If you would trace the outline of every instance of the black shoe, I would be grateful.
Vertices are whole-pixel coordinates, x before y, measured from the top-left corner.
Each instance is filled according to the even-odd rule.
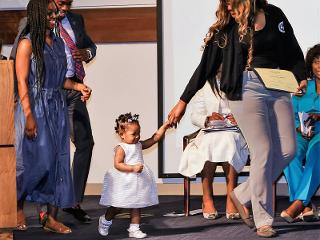
[[[88,223],[92,223],[92,219],[90,217],[84,210],[79,207],[75,207],[77,208],[67,208],[63,209],[63,211],[73,215],[76,219],[83,223],[90,224]]]

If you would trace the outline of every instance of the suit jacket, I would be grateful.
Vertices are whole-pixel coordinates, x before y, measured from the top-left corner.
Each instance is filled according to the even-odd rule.
[[[85,62],[89,63],[96,55],[96,46],[89,36],[87,35],[86,31],[83,17],[81,15],[70,12],[67,12],[67,17],[69,21],[75,36],[76,40],[76,44],[79,49],[88,48],[90,49],[92,56],[92,58]],[[25,17],[20,20],[19,24],[18,33],[15,40],[11,51],[10,58],[11,59],[15,59],[16,55],[17,48],[20,36],[27,24],[27,18]]]
[[[89,63],[96,55],[96,48],[97,48],[95,44],[87,34],[86,31],[83,17],[80,15],[69,11],[66,15],[69,21],[74,33],[76,41],[76,44],[79,49],[88,48],[90,49],[92,56],[92,58],[85,62]]]

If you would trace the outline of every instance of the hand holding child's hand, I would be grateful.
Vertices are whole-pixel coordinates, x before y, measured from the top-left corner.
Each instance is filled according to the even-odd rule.
[[[143,164],[139,163],[140,164],[133,165],[133,172],[137,173],[141,173],[143,169]]]
[[[81,92],[82,94],[81,99],[83,102],[87,101],[90,97],[92,92],[91,88],[83,84],[83,89],[82,87]]]
[[[172,125],[171,125],[169,120],[168,120],[164,123],[163,123],[162,127],[166,130],[172,127]]]

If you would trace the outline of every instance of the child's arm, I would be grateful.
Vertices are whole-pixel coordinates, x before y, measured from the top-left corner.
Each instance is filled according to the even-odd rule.
[[[167,129],[170,128],[170,124],[169,121],[166,121],[152,136],[152,137],[143,141],[140,141],[140,142],[142,145],[142,149],[146,149],[150,147],[159,141],[164,135]]]
[[[133,165],[129,165],[124,163],[125,153],[122,147],[118,146],[115,151],[114,163],[114,167],[118,170],[122,172],[133,172],[138,173],[142,172],[143,168],[143,166],[141,163]]]

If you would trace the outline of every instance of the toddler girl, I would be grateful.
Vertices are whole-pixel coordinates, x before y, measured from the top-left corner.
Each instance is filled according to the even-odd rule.
[[[115,147],[114,164],[114,168],[107,172],[104,179],[104,186],[100,202],[100,204],[109,207],[104,215],[99,218],[99,225],[98,230],[100,234],[104,236],[108,235],[108,231],[112,223],[112,219],[119,213],[122,208],[131,209],[131,223],[128,230],[129,237],[138,238],[144,238],[148,235],[142,232],[139,227],[140,221],[140,208],[146,207],[158,204],[158,198],[155,180],[151,170],[144,164],[142,150],[150,147],[161,139],[169,126],[168,122],[164,123],[156,132],[152,137],[140,142],[140,127],[138,119],[138,115],[132,115],[130,112],[119,116],[116,120],[115,132],[121,137],[121,142]]]

